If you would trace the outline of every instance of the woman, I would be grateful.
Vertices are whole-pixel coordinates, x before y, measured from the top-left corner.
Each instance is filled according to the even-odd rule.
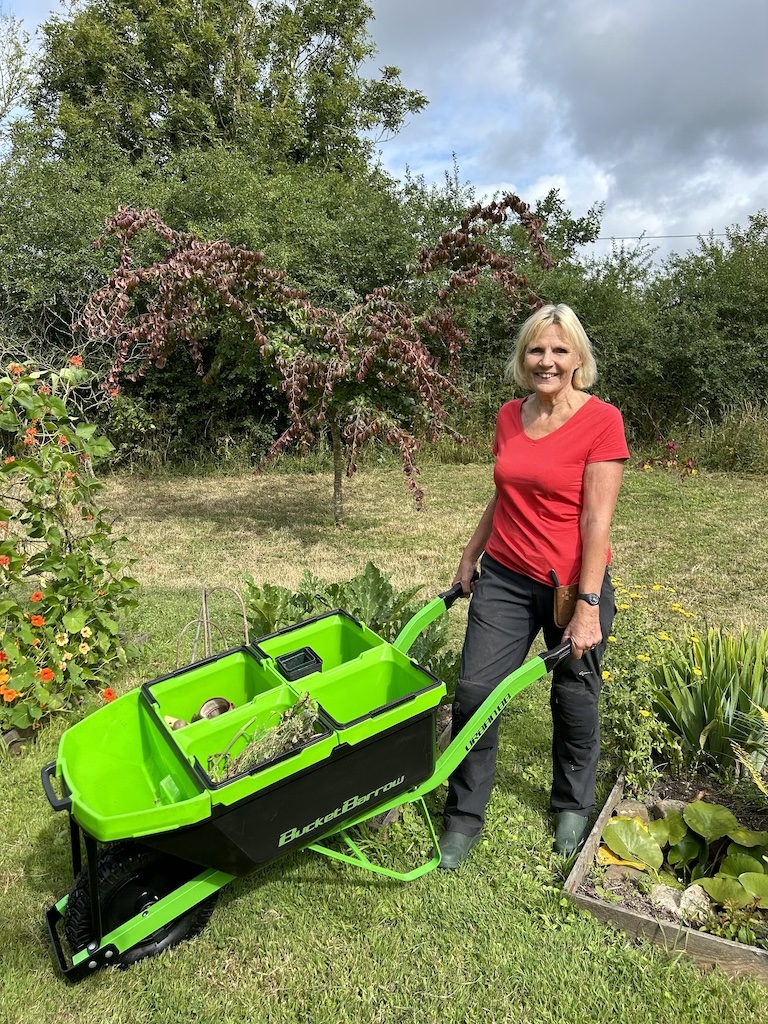
[[[621,413],[585,391],[598,375],[590,343],[574,311],[564,304],[543,306],[522,325],[506,372],[531,394],[505,404],[498,414],[495,445],[495,492],[462,556],[456,577],[466,593],[473,592],[453,712],[454,737],[496,685],[523,663],[540,628],[548,648],[571,639],[571,657],[554,669],[550,703],[553,721],[553,778],[550,805],[556,817],[555,851],[568,856],[582,845],[594,806],[596,769],[599,756],[598,700],[601,687],[601,661],[615,612],[613,588],[606,568],[610,560],[610,528],[628,453]],[[499,719],[480,738],[450,779],[444,815],[446,831],[440,841],[441,867],[452,869],[464,861],[479,840],[495,771]],[[578,598],[569,621],[556,625],[554,613],[555,581],[562,586],[578,584]],[[476,585],[470,582],[481,554],[481,575]]]

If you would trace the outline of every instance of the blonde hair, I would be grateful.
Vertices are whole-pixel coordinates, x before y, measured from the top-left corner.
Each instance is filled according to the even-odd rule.
[[[572,383],[575,389],[582,390],[590,387],[597,378],[597,367],[591,344],[578,317],[567,304],[546,304],[530,316],[522,325],[517,334],[513,353],[505,367],[505,378],[513,380],[523,389],[530,389],[530,381],[524,367],[525,356],[529,345],[535,342],[542,332],[549,326],[556,326],[561,330],[566,339],[575,349],[581,363],[573,375]]]

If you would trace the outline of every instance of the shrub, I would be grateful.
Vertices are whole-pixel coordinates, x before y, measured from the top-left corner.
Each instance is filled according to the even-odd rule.
[[[0,727],[34,728],[50,713],[75,711],[91,688],[99,686],[107,700],[113,695],[109,683],[127,658],[126,645],[120,637],[118,615],[134,606],[135,581],[125,574],[126,563],[118,560],[111,523],[96,499],[101,486],[93,474],[93,463],[110,452],[112,445],[90,424],[74,419],[66,403],[70,390],[91,380],[78,355],[58,372],[44,372],[13,362],[0,378],[0,668]]]
[[[616,576],[614,580],[618,610],[603,662],[603,693],[601,713],[605,752],[625,775],[627,788],[636,792],[647,790],[658,776],[660,763],[680,765],[681,756],[678,744],[665,728],[655,710],[656,685],[651,670],[651,663],[658,649],[656,645],[671,643],[671,635],[695,615],[677,601],[674,589],[661,583],[632,587]]]

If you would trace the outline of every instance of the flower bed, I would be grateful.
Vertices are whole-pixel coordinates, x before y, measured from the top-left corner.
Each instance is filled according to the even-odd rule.
[[[623,796],[625,782],[621,777],[615,785],[565,883],[564,892],[569,900],[601,921],[625,932],[632,937],[646,939],[670,952],[681,953],[691,957],[704,967],[719,967],[730,977],[750,976],[768,985],[768,951],[708,933],[683,924],[670,913],[652,906],[634,886],[624,886],[623,891],[612,892],[612,900],[600,898],[594,883],[593,874],[604,828]]]

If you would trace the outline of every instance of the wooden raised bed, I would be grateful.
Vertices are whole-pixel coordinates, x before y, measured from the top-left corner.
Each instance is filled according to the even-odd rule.
[[[603,829],[623,795],[624,782],[621,776],[613,789],[565,883],[564,892],[571,903],[587,911],[603,923],[609,924],[635,938],[644,938],[672,953],[682,953],[694,959],[703,967],[720,967],[730,978],[751,977],[768,986],[768,951],[708,934],[686,926],[657,919],[650,915],[596,899],[579,891],[592,871],[600,844]]]

